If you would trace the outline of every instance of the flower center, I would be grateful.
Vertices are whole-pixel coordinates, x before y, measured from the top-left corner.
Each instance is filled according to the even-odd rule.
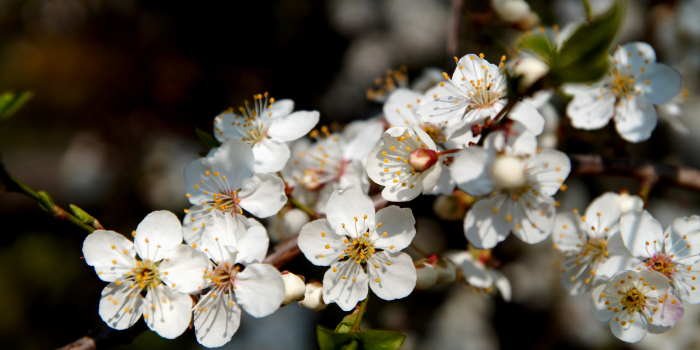
[[[243,135],[240,140],[253,145],[263,140],[267,135],[267,124],[259,117],[265,114],[275,101],[275,99],[269,96],[267,92],[253,95],[253,102],[252,104],[247,101],[244,101],[244,105],[238,108],[240,116],[236,122],[233,122],[243,129]]]
[[[446,138],[442,131],[440,127],[430,123],[424,123],[420,126],[423,131],[424,131],[437,143],[442,143],[446,141]]]
[[[646,296],[635,287],[632,287],[623,294],[620,300],[620,304],[623,306],[623,310],[625,310],[629,313],[642,312],[646,305]]]
[[[374,244],[370,241],[364,235],[361,237],[355,238],[347,242],[344,251],[345,255],[350,259],[354,260],[358,264],[363,264],[367,262],[372,256],[375,252]]]
[[[586,257],[591,259],[594,263],[600,261],[608,256],[607,244],[607,240],[603,238],[590,238],[585,244],[583,248],[579,254],[580,257]]]
[[[148,287],[155,287],[159,285],[161,281],[160,281],[158,268],[156,264],[150,260],[145,260],[141,261],[137,261],[136,266],[127,273],[128,279],[132,279],[134,283],[138,285],[140,289],[144,289]]]
[[[233,264],[228,262],[224,262],[216,266],[214,270],[208,273],[207,274],[206,278],[210,280],[214,284],[215,288],[220,289],[224,289],[233,288],[233,284],[235,280],[236,275],[242,270],[242,266],[237,264]]]
[[[217,192],[211,193],[211,199],[210,204],[211,208],[224,212],[228,212],[242,214],[242,211],[239,205],[240,201],[236,190],[230,190],[223,192]]]
[[[246,133],[241,139],[241,141],[249,144],[254,145],[263,140],[266,136],[266,130],[265,126],[261,123],[257,122],[251,122],[251,126],[246,129]]]
[[[408,162],[415,171],[422,172],[430,168],[437,162],[438,158],[438,154],[436,151],[424,148],[420,148],[412,151],[409,155]]]
[[[323,170],[317,169],[304,169],[303,174],[300,181],[305,188],[310,191],[315,191],[322,187],[324,183],[323,179],[325,178]]]
[[[615,96],[619,99],[628,97],[633,95],[636,93],[635,84],[635,80],[634,76],[623,73],[616,69],[614,69],[612,73],[612,78],[610,84],[610,88]]]
[[[525,164],[520,158],[512,156],[502,155],[496,158],[492,165],[491,170],[492,179],[497,188],[515,190],[525,187],[527,180],[525,173]]]
[[[646,259],[645,263],[648,268],[663,274],[664,275],[670,279],[676,271],[676,267],[675,264],[669,256],[662,254],[657,254],[650,258]]]
[[[487,73],[487,79],[469,80],[469,82],[472,88],[468,93],[471,100],[470,107],[474,109],[488,108],[495,104],[496,102],[502,98],[502,92],[493,89],[493,82],[487,80],[490,80]]]

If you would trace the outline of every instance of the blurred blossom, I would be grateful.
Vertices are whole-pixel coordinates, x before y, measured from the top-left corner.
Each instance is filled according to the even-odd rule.
[[[498,343],[490,322],[493,305],[492,298],[486,295],[474,292],[466,287],[456,287],[451,290],[447,299],[437,311],[428,331],[426,338],[418,348],[423,349],[458,350],[489,350],[498,348]]]
[[[684,316],[682,321],[678,323],[669,331],[661,334],[649,334],[639,343],[633,345],[637,349],[650,350],[662,349],[667,350],[677,350],[696,349],[700,348],[700,333],[698,333],[698,327],[700,327],[700,305],[685,305],[684,310]]]
[[[448,232],[444,232],[438,222],[432,218],[424,217],[418,217],[416,220],[416,228],[417,232],[413,242],[414,246],[415,245],[425,252],[438,252],[444,250],[446,243],[444,238],[452,233]],[[462,233],[458,231],[453,233],[459,235]]]
[[[678,25],[682,34],[686,35],[694,41],[700,41],[700,21],[698,21],[698,14],[700,14],[700,0],[682,0],[677,11],[679,19]]]
[[[550,307],[551,303],[559,288],[560,277],[557,259],[550,242],[544,242],[540,244],[529,245],[518,242],[525,253],[517,260],[503,267],[502,272],[507,276],[511,283],[512,289],[512,301],[538,308],[545,308]]]
[[[59,167],[59,175],[62,185],[71,196],[71,200],[82,203],[92,203],[98,201],[111,186],[114,177],[107,160],[107,146],[101,138],[94,134],[89,132],[81,132],[72,138],[61,160]]]
[[[309,216],[303,211],[299,209],[293,208],[292,209],[284,210],[269,219],[268,232],[272,241],[279,241],[296,236],[299,232],[302,226],[310,220]]]
[[[384,8],[391,33],[391,39],[387,44],[395,46],[392,51],[397,59],[393,64],[423,63],[434,57],[438,53],[444,52],[446,32],[445,26],[449,17],[449,10],[444,2],[433,0],[384,0]]]
[[[329,16],[332,23],[339,31],[347,35],[358,35],[375,26],[379,20],[380,13],[377,2],[373,0],[355,0],[351,1],[341,0],[333,0],[328,2],[329,12]]]
[[[197,158],[197,145],[189,141],[169,136],[162,136],[152,141],[145,154],[142,166],[143,172],[140,184],[145,201],[153,208],[179,210],[187,206],[187,202],[184,192],[184,169],[193,159]]]

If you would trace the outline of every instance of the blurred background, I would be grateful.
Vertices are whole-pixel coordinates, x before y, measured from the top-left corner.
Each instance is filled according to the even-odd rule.
[[[319,109],[324,124],[343,123],[378,115],[382,105],[366,100],[365,90],[388,69],[405,66],[412,81],[428,66],[451,72],[453,66],[447,45],[453,2],[448,0],[319,0],[191,2],[116,0],[0,0],[0,91],[32,91],[35,97],[13,118],[0,124],[0,154],[10,172],[35,188],[47,190],[59,204],[77,203],[116,231],[129,232],[152,209],[168,209],[179,212],[186,206],[181,169],[204,150],[194,133],[196,127],[210,132],[214,115],[227,107],[239,104],[254,93],[268,91],[277,98],[293,98],[298,109]],[[626,348],[594,319],[588,300],[570,298],[559,287],[556,257],[549,243],[526,247],[511,238],[494,253],[513,286],[513,303],[463,287],[416,293],[401,303],[371,302],[367,326],[404,330],[409,336],[404,349],[509,349],[513,348],[610,349]],[[98,334],[104,330],[96,309],[103,284],[81,259],[82,230],[44,215],[34,202],[18,194],[3,193],[0,199],[0,348],[41,349],[58,347],[91,332]],[[682,71],[686,91],[681,111],[662,112],[663,121],[650,141],[640,145],[624,144],[611,128],[595,132],[574,132],[563,117],[559,121],[560,147],[568,151],[600,153],[607,156],[629,156],[700,166],[700,103],[697,96],[700,64],[700,0],[666,1],[630,1],[620,41],[643,40],[652,43],[660,60]],[[523,29],[582,20],[585,16],[579,0],[529,1],[529,15],[515,18],[487,1],[465,1],[458,17],[461,24],[457,54],[484,52],[495,61]],[[259,321],[246,316],[229,349],[314,349],[314,325],[318,322],[331,328],[343,316],[335,306],[319,314],[293,305]],[[418,242],[428,251],[465,247],[461,221],[439,222],[432,212],[432,197],[410,204],[420,210]],[[657,185],[649,208],[665,224],[676,216],[700,212],[697,194]],[[700,312],[690,307],[683,322],[667,335],[649,338],[637,348],[691,349],[700,347]],[[588,200],[609,189],[637,188],[629,179],[585,179],[569,180],[570,189],[562,197],[563,208],[585,208]],[[197,349],[193,333],[189,331],[172,342],[145,331],[124,349]],[[595,12],[604,10],[608,1],[592,1]],[[291,267],[307,269],[303,261],[295,261]],[[555,100],[554,106],[561,112],[563,104]]]

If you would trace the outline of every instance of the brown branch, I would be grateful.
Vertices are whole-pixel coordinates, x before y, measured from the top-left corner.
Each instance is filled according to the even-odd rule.
[[[599,155],[592,155],[574,154],[570,156],[572,163],[572,173],[579,175],[610,175],[632,177],[637,179],[641,182],[641,187],[640,195],[644,197],[648,196],[651,187],[659,181],[664,181],[685,188],[700,191],[700,169],[685,166],[681,166],[658,163],[643,160],[621,159],[604,159]]]

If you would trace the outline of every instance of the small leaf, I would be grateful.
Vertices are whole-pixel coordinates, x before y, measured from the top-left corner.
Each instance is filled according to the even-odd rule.
[[[37,191],[39,205],[45,210],[49,212],[52,212],[54,208],[55,204],[55,203],[49,193],[48,193],[44,191]]]
[[[30,92],[23,92],[19,93],[9,92],[4,93],[0,94],[0,120],[4,120],[8,119],[14,115],[23,105],[33,97],[33,94]]]
[[[359,330],[359,326],[366,307],[367,299],[365,299],[354,309],[352,313],[346,315],[336,327],[334,332],[343,333],[347,333]]]
[[[213,148],[217,147],[221,145],[221,143],[217,140],[209,133],[198,128],[196,130],[195,128],[195,133],[199,140],[201,144],[208,148]]]
[[[517,45],[519,49],[533,54],[549,65],[555,58],[556,54],[556,46],[546,34],[541,32],[532,32],[524,35],[519,38]]]
[[[336,350],[345,349],[345,345],[346,346],[353,343],[358,343],[354,339],[354,335],[347,333],[338,333],[326,328],[321,326],[316,326],[316,333],[318,345],[320,350]]]
[[[625,10],[625,0],[616,0],[606,12],[580,25],[562,45],[558,53],[556,60],[553,64],[553,75],[561,82],[588,82],[598,80],[607,72],[609,62],[609,51],[615,37],[621,25]]]
[[[400,349],[405,340],[406,336],[400,332],[385,330],[366,330],[366,331],[359,333],[358,336],[363,345],[363,350],[396,350]]]
[[[72,204],[69,204],[69,207],[72,213],[79,219],[83,222],[90,225],[98,221],[94,217],[81,208],[76,205]]]

